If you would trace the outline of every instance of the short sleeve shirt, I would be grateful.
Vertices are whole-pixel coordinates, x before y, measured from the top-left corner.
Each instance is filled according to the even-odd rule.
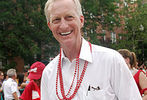
[[[32,79],[27,86],[25,88],[21,96],[19,97],[23,100],[40,100],[40,89],[37,85]]]
[[[14,99],[13,95],[11,95],[15,92],[16,92],[18,97],[20,96],[20,94],[18,88],[17,82],[11,78],[8,78],[7,80],[3,82],[2,88],[4,93],[4,96],[5,100],[10,100]]]

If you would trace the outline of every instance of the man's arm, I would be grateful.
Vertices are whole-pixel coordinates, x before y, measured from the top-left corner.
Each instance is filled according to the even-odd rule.
[[[19,100],[19,99],[16,92],[15,92],[12,94],[15,100]]]
[[[3,91],[1,86],[0,91],[1,93]]]
[[[41,100],[50,100],[51,99],[49,94],[49,90],[47,86],[48,83],[46,78],[48,77],[46,72],[43,72],[41,82]],[[52,98],[52,100],[53,100],[53,99]]]
[[[114,58],[113,56],[113,61],[112,65],[113,65],[111,73],[111,81],[112,87],[115,93],[119,100],[142,100],[142,99],[137,86],[134,79],[132,74],[131,73],[131,72],[125,62],[124,58],[122,58],[122,56],[118,54],[115,54]]]

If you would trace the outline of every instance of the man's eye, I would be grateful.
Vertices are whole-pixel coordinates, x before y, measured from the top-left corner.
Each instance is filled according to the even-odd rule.
[[[51,22],[56,23],[60,21],[60,18],[57,18],[55,19]]]
[[[66,16],[67,20],[71,20],[75,17],[71,16],[67,16],[67,18]]]
[[[73,18],[73,16],[68,16],[68,18]]]

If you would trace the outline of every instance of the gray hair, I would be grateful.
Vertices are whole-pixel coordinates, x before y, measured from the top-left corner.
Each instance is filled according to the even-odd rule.
[[[12,77],[12,76],[16,75],[16,70],[14,69],[9,69],[7,72],[8,77]]]
[[[45,6],[44,10],[47,21],[47,24],[49,22],[50,14],[50,12],[52,8],[53,3],[57,0],[48,0],[45,5]],[[82,12],[81,5],[79,0],[72,0],[74,1],[77,12],[77,13],[79,16],[83,15]]]

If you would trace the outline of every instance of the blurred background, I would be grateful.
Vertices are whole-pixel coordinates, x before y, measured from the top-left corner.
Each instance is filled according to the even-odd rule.
[[[52,34],[47,25],[46,19],[44,13],[44,7],[46,0],[0,0],[0,70],[5,71],[10,68],[15,68],[19,72],[23,72],[23,70],[29,68],[31,64],[36,61],[40,61],[47,65],[59,52],[59,44],[54,38]],[[115,49],[116,50],[125,48],[135,52],[137,56],[139,66],[143,64],[147,64],[147,0],[81,0],[82,8],[85,19],[85,25],[82,30],[83,37],[92,43]]]

